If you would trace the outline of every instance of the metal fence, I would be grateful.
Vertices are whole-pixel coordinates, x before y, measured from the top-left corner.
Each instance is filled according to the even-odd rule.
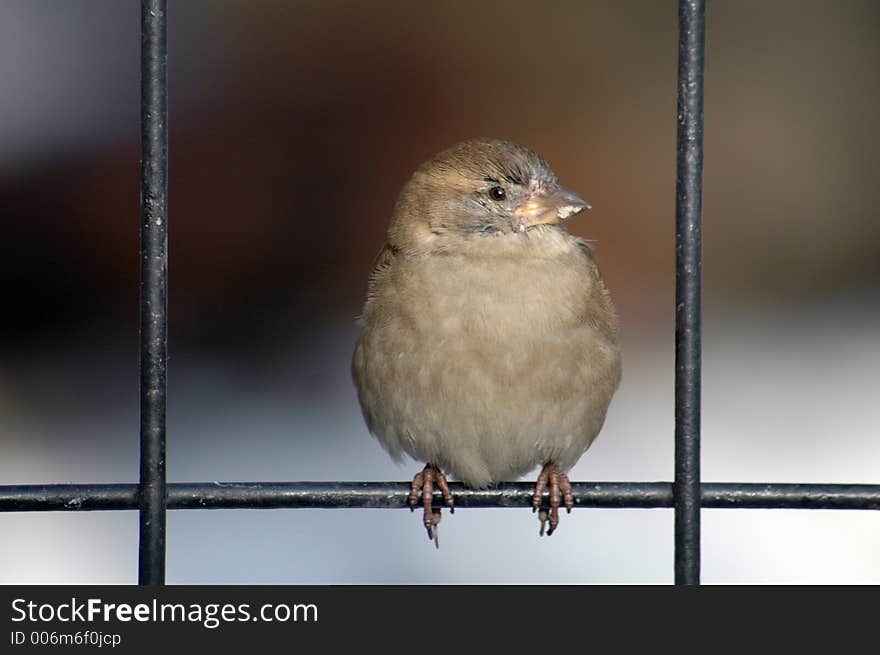
[[[59,511],[140,510],[139,584],[164,584],[166,510],[233,508],[408,508],[409,482],[165,483],[165,431],[167,308],[167,191],[166,0],[142,0],[142,26],[141,329],[141,379],[140,480],[138,484],[59,484],[0,486],[0,511]],[[678,126],[676,211],[675,452],[675,482],[572,482],[575,507],[638,508],[675,508],[675,583],[700,584],[700,508],[873,509],[880,509],[880,485],[700,483],[701,225],[703,114],[703,76],[705,45],[705,0],[679,0]],[[504,483],[490,490],[473,490],[451,483],[457,508],[498,507],[531,507],[533,484]]]

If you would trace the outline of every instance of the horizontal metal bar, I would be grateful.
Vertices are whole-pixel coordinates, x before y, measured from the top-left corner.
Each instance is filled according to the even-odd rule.
[[[376,508],[406,508],[410,484],[402,482],[207,482],[205,483],[168,483],[168,509]],[[707,508],[826,509],[880,509],[880,484],[709,483],[702,484],[702,507]],[[138,509],[137,484],[58,484],[42,485],[0,486],[0,512],[124,510]],[[672,482],[572,482],[575,507],[594,508],[668,508],[673,506]],[[492,489],[478,490],[468,489],[457,483],[450,484],[457,508],[530,507],[534,485],[522,482],[502,484]],[[442,498],[438,494],[435,503],[442,507]]]

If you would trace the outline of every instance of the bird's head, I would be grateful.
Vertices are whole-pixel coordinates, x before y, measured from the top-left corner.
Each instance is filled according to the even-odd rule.
[[[543,158],[528,148],[502,140],[477,139],[460,143],[440,153],[419,167],[401,191],[390,230],[392,243],[417,250],[431,249],[431,242],[441,242],[447,248],[450,238],[519,234],[527,237],[530,230],[539,226],[558,225],[591,206],[574,192],[560,186],[558,179]]]

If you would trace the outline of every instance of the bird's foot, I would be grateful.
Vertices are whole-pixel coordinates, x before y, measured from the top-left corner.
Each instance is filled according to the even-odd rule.
[[[539,511],[540,531],[542,537],[545,532],[545,526],[549,520],[549,528],[546,532],[547,536],[552,535],[559,525],[559,504],[563,504],[569,514],[574,505],[571,485],[567,475],[553,464],[545,464],[537,480],[532,501],[533,511]],[[542,495],[545,488],[549,488],[549,498],[550,510],[541,507]]]
[[[440,508],[432,508],[434,484],[440,489],[445,503],[450,509],[450,513],[454,513],[453,499],[445,475],[436,467],[428,463],[423,470],[415,475],[411,484],[411,490],[409,496],[411,511],[415,509],[418,502],[419,495],[421,495],[423,508],[423,522],[430,540],[435,541],[435,546],[439,548],[439,543],[437,535],[441,514]]]

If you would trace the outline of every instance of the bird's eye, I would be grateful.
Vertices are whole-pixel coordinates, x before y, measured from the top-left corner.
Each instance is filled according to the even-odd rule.
[[[489,190],[489,196],[493,199],[497,201],[503,201],[506,197],[506,192],[504,188],[500,186],[495,186]]]

